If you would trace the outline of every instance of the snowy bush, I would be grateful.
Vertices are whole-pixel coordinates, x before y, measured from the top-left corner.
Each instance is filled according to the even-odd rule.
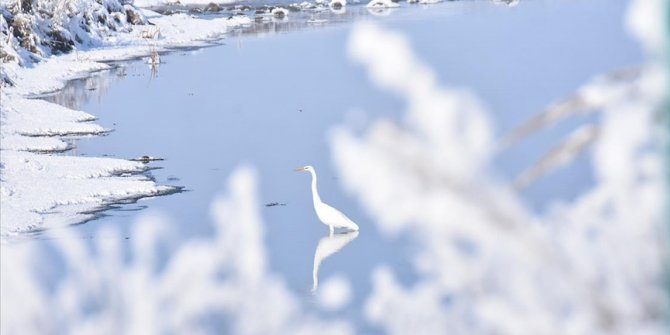
[[[597,131],[590,132],[592,170],[597,183],[571,201],[553,203],[547,213],[531,210],[511,186],[497,179],[492,161],[498,147],[489,113],[472,93],[462,89],[438,86],[434,73],[414,55],[406,38],[371,24],[361,24],[353,32],[349,50],[352,58],[364,65],[374,83],[408,100],[408,111],[400,124],[386,119],[375,120],[361,136],[357,130],[340,127],[331,136],[334,160],[344,184],[364,205],[381,231],[392,239],[401,234],[412,239],[417,249],[412,260],[418,280],[409,286],[401,284],[392,268],[382,265],[373,272],[373,291],[366,304],[366,319],[391,334],[664,334],[668,304],[664,285],[667,248],[664,208],[666,200],[663,153],[667,135],[658,119],[667,86],[664,71],[654,61],[625,76],[613,75],[598,77],[578,90],[580,104],[574,107],[601,113]],[[632,21],[635,31],[655,26],[649,16]],[[633,13],[652,13],[650,1],[634,2]],[[657,37],[651,54],[664,50]],[[576,129],[572,137],[583,137],[583,129]],[[656,13],[665,13],[660,2],[656,2]]]
[[[132,30],[132,25],[145,24],[147,19],[132,5],[132,1],[124,0],[58,0],[54,1],[44,0],[14,0],[0,5],[1,16],[0,21],[0,38],[3,51],[0,55],[3,62],[18,62],[24,66],[49,55],[72,51],[76,47],[90,47],[98,45],[108,37],[118,32],[127,32]]]

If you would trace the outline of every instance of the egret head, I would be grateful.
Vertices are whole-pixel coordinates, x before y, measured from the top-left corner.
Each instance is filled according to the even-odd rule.
[[[308,165],[309,166],[306,166],[295,169],[295,171],[305,171],[314,172],[314,168],[312,166]]]

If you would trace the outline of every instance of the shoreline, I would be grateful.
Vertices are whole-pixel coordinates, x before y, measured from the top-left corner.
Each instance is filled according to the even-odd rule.
[[[194,50],[220,45],[228,38],[252,34],[263,35],[269,32],[279,33],[313,25],[313,17],[324,17],[323,22],[340,23],[335,18],[351,18],[362,14],[377,15],[379,10],[389,10],[383,6],[371,8],[357,1],[351,12],[342,17],[345,11],[333,9],[323,0],[312,2],[277,4],[278,7],[263,4],[256,7],[230,3],[220,5],[222,10],[211,17],[193,16],[191,12],[175,12],[166,15],[153,11],[154,7],[143,1],[131,8],[142,16],[144,24],[119,23],[125,32],[116,31],[101,40],[99,26],[93,27],[89,34],[95,46],[43,58],[40,62],[29,61],[27,66],[18,63],[37,57],[22,49],[10,50],[10,54],[19,57],[16,62],[2,63],[1,77],[13,85],[3,85],[0,94],[2,127],[0,131],[0,167],[3,183],[0,192],[0,209],[4,213],[0,220],[0,242],[5,243],[8,237],[91,220],[91,215],[81,213],[96,213],[102,208],[132,199],[139,199],[180,192],[183,187],[165,186],[155,184],[142,161],[132,161],[132,157],[111,159],[106,157],[74,157],[72,161],[80,159],[76,170],[64,171],[53,164],[54,154],[66,152],[76,147],[66,143],[65,138],[95,136],[111,133],[114,129],[104,129],[95,123],[96,116],[44,100],[63,90],[70,81],[88,78],[98,72],[109,71],[117,67],[114,63],[143,59],[151,66],[149,57],[177,51]],[[69,181],[74,178],[94,180],[104,178],[115,180],[117,185],[100,189],[90,186],[88,192]],[[16,174],[18,168],[11,162],[17,152],[27,156],[21,159],[35,166],[31,169],[23,170],[22,174],[33,176],[28,180],[19,180]],[[55,182],[71,185],[73,189],[66,189],[65,195],[57,194],[46,196],[38,191]],[[282,8],[297,15],[296,19],[287,19],[286,14],[279,18],[270,8]],[[196,8],[203,4],[187,2],[181,7]],[[120,169],[131,173],[132,178],[115,172]],[[97,159],[107,160],[107,167],[96,164]],[[43,174],[43,165],[49,165],[53,170]],[[73,203],[80,207],[68,211],[65,207]],[[64,203],[63,199],[72,194],[78,195]],[[25,107],[38,100],[40,106]],[[48,116],[50,122],[40,122]],[[2,37],[3,47],[8,45]],[[63,187],[49,186],[58,189]]]
[[[246,15],[232,18],[201,19],[181,14],[166,16],[144,9],[138,9],[153,25],[135,25],[129,33],[117,33],[99,47],[50,57],[24,68],[17,63],[2,63],[3,74],[13,82],[14,86],[3,86],[0,94],[2,123],[0,131],[0,159],[3,184],[0,191],[0,210],[3,214],[0,220],[0,238],[4,244],[10,239],[28,233],[90,221],[110,206],[120,203],[181,192],[184,187],[159,185],[150,178],[150,167],[143,162],[120,158],[63,156],[54,154],[70,151],[73,147],[64,139],[91,136],[100,136],[114,131],[95,124],[97,117],[82,111],[74,110],[43,99],[59,92],[72,80],[85,79],[98,72],[111,70],[116,66],[112,63],[145,58],[152,54],[200,48],[220,44],[230,29],[253,23]],[[146,29],[152,27],[160,32],[159,39],[146,39],[141,36]],[[121,45],[115,45],[115,40],[122,40]]]

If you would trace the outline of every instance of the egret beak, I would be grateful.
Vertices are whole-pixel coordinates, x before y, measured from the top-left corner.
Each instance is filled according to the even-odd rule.
[[[305,171],[305,167],[302,167],[294,169],[294,171],[298,172],[303,171]]]

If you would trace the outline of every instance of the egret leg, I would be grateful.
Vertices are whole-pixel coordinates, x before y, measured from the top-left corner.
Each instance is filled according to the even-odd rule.
[[[334,233],[334,228],[331,224],[331,226],[329,226],[330,230],[330,236],[332,237]]]

